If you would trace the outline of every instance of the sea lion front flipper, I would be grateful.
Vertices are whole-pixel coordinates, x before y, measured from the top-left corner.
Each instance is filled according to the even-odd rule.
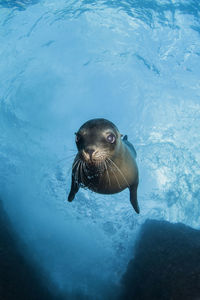
[[[74,199],[75,195],[78,191],[79,189],[79,185],[77,181],[76,179],[75,181],[74,174],[72,174],[72,179],[71,188],[70,192],[68,196],[68,201],[70,202]]]
[[[137,213],[138,213],[139,215],[140,211],[137,199],[137,186],[139,185],[132,185],[132,187],[131,185],[129,189],[130,191],[130,201],[133,207],[136,212]]]

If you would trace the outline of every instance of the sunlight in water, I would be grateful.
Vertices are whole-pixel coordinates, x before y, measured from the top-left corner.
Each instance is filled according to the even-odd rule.
[[[118,284],[130,258],[136,234],[140,226],[147,218],[162,219],[174,222],[181,222],[199,229],[200,165],[199,143],[200,121],[200,108],[199,99],[200,41],[199,4],[195,1],[154,1],[69,1],[25,0],[23,1],[0,1],[0,56],[0,195],[16,229],[29,248],[30,254],[47,272],[59,288],[65,291],[82,291],[92,297],[99,293],[99,299],[106,299],[114,284]],[[104,117],[116,124],[122,134],[127,134],[129,139],[135,145],[140,175],[139,194],[140,216],[136,215],[129,201],[128,191],[108,196],[96,194],[84,189],[80,190],[72,204],[67,202],[67,197],[70,187],[72,162],[76,152],[74,133],[86,120],[98,117]]]

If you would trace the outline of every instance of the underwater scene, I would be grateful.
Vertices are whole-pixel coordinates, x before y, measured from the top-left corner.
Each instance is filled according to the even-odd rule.
[[[13,243],[9,249],[17,248],[23,261],[16,269],[16,275],[5,275],[8,269],[13,269],[14,261],[8,257],[10,252],[6,250],[0,261],[10,260],[3,268],[4,272],[1,278],[6,278],[4,284],[0,284],[0,299],[106,299],[150,299],[181,299],[200,300],[200,196],[200,1],[194,0],[0,0],[0,198],[2,211],[0,236],[1,242],[9,235],[2,232],[4,223],[9,224],[13,235]],[[78,151],[75,134],[86,121],[103,117],[116,125],[121,135],[126,135],[138,154],[136,160],[139,172],[139,183],[137,192],[140,214],[136,213],[130,202],[128,188],[117,194],[102,194],[81,187],[71,203],[67,201],[71,185],[72,165]],[[20,285],[8,296],[8,290],[20,273],[25,261],[35,271],[25,271]],[[27,272],[36,273],[34,281],[30,278],[31,294],[22,295],[20,290],[26,287]],[[38,286],[35,280],[41,285],[43,290],[40,296]],[[159,283],[162,276],[168,279]],[[168,273],[164,276],[161,270]]]

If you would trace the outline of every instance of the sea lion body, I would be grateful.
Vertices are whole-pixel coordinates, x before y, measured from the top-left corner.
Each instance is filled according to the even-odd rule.
[[[130,193],[130,200],[136,212],[139,213],[139,208],[137,200],[137,188],[139,180],[138,177],[138,168],[136,162],[136,152],[132,144],[128,140],[126,136],[122,139],[117,127],[109,121],[104,119],[92,119],[81,126],[79,130],[76,134],[76,140],[78,151],[72,166],[72,179],[71,190],[68,197],[69,202],[73,200],[75,195],[78,191],[79,187],[86,187],[97,193],[104,194],[114,194],[120,192],[129,187]]]
[[[120,145],[114,156],[112,156],[112,160],[114,164],[110,163],[109,167],[103,169],[101,174],[95,173],[96,171],[92,169],[88,170],[88,174],[84,173],[82,177],[83,185],[89,188],[95,192],[103,194],[112,194],[120,192],[129,186],[133,184],[138,181],[138,170],[137,165],[135,159],[134,153],[125,142],[121,139]]]

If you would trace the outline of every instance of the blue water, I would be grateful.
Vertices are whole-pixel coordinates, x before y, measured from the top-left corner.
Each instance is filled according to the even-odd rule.
[[[200,144],[199,140],[200,124],[200,4],[198,0],[118,0],[102,1],[42,0],[40,1],[23,0],[19,1],[0,1],[0,196],[9,215],[18,233],[28,247],[30,257],[43,268],[59,290],[66,294],[81,292],[93,299],[107,299],[115,291],[131,257],[134,241],[141,224],[148,218],[163,219],[172,222],[182,222],[195,228],[200,228]],[[104,117],[115,123],[123,134],[127,134],[137,150],[137,160],[140,172],[139,199],[141,214],[136,215],[129,202],[128,191],[109,196],[100,195],[81,189],[72,203],[66,201],[70,186],[70,169],[76,150],[74,140],[74,133],[86,120],[97,117]]]

